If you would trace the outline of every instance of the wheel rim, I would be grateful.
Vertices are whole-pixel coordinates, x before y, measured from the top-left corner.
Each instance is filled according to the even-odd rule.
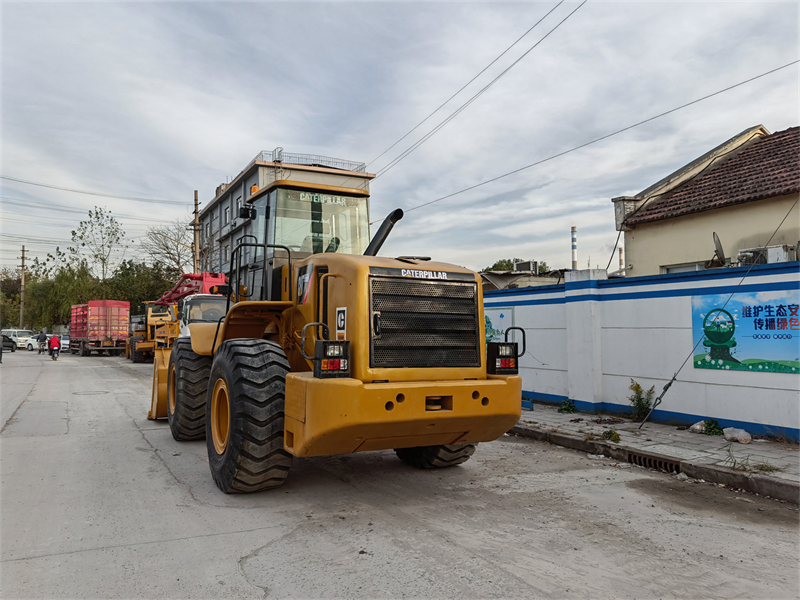
[[[228,442],[230,423],[230,412],[228,388],[226,382],[220,377],[215,384],[212,397],[211,414],[211,420],[212,440],[217,454],[222,455],[225,451]]]
[[[168,379],[168,398],[169,410],[170,414],[174,414],[176,401],[175,365],[173,364],[169,370]]]

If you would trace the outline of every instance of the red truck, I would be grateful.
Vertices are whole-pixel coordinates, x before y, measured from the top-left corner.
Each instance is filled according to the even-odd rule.
[[[130,318],[130,303],[126,301],[106,300],[96,300],[84,304],[72,306],[71,312],[70,341],[70,353],[78,353],[82,356],[88,356],[94,351],[101,353],[105,351],[112,355],[125,353],[125,341],[128,334]]]

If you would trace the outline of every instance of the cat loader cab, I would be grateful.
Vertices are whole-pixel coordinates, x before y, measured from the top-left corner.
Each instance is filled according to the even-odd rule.
[[[377,257],[377,253],[402,211],[390,213],[370,242],[367,197],[361,190],[278,181],[252,198],[248,210],[258,232],[241,240],[231,254],[228,285],[214,289],[225,296],[225,313],[215,322],[186,322],[190,334],[175,340],[165,377],[155,379],[150,418],[167,417],[175,440],[205,439],[212,478],[225,493],[253,492],[281,485],[296,458],[392,449],[403,462],[421,468],[449,467],[469,460],[477,443],[494,440],[514,426],[520,417],[521,391],[516,343],[486,344],[480,275],[464,268],[419,257]]]

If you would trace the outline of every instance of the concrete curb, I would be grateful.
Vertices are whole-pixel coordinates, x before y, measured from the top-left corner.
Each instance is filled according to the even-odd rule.
[[[800,483],[785,480],[762,474],[749,473],[720,466],[695,463],[690,460],[684,460],[659,454],[653,454],[641,449],[595,440],[589,440],[576,436],[534,427],[529,424],[520,422],[508,432],[519,436],[546,442],[592,454],[601,454],[623,462],[629,462],[629,454],[651,458],[654,461],[664,461],[678,466],[678,470],[689,477],[725,485],[800,505]]]

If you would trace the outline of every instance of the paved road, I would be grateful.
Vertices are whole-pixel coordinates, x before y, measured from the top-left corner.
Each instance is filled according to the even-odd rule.
[[[650,597],[713,598],[797,598],[798,594],[798,507],[705,484],[690,485],[640,468],[620,468],[566,449],[511,436],[480,446],[471,462],[446,471],[418,471],[401,464],[390,451],[296,461],[284,487],[256,495],[223,495],[214,485],[207,467],[205,442],[174,443],[165,422],[147,422],[151,365],[134,365],[120,358],[63,356],[56,364],[26,352],[4,355],[0,379],[4,420],[0,440],[1,546],[0,595],[4,598],[304,598],[327,597],[521,598]]]

